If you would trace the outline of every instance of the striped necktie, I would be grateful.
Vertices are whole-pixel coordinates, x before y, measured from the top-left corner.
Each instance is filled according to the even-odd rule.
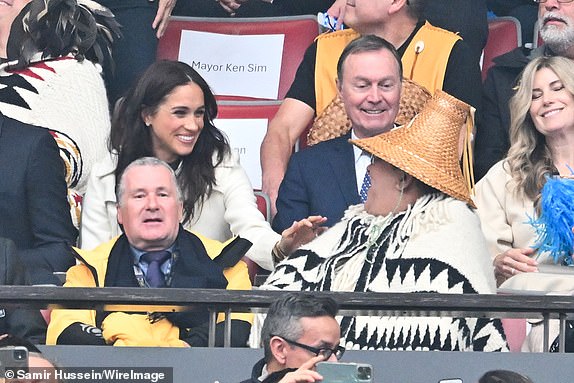
[[[150,252],[146,252],[141,256],[141,260],[148,263],[148,268],[145,277],[149,287],[165,287],[165,276],[161,270],[161,266],[171,255],[169,251],[154,251]]]

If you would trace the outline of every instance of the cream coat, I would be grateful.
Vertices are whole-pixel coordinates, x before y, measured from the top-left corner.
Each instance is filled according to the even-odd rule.
[[[535,218],[535,211],[532,200],[523,196],[518,196],[516,192],[517,184],[512,178],[508,170],[506,161],[502,160],[495,164],[489,171],[484,178],[477,183],[475,201],[483,232],[486,238],[491,258],[512,248],[526,248],[535,244],[536,236],[534,229],[527,223],[530,216]],[[541,275],[537,272],[536,275],[518,275],[509,279],[500,286],[504,289],[523,290],[537,290],[531,285],[527,286],[520,281],[536,282],[536,284],[541,284]],[[542,326],[535,326],[540,322],[534,321],[534,326],[522,347],[522,351],[542,352]],[[543,254],[533,253],[539,263],[554,264],[552,258]],[[550,342],[557,336],[557,324],[552,322]]]
[[[535,233],[532,227],[527,223],[529,216],[533,217],[535,213],[532,201],[526,197],[516,195],[517,186],[506,169],[504,159],[493,166],[483,179],[476,184],[476,195],[474,200],[481,223],[482,230],[487,240],[488,247],[492,260],[497,255],[513,248],[525,248],[533,245],[535,238]]]
[[[273,270],[271,251],[276,242],[280,240],[280,235],[274,232],[257,207],[251,184],[244,170],[240,165],[237,156],[233,154],[225,159],[215,170],[216,183],[210,196],[204,202],[203,207],[196,205],[196,216],[185,228],[209,238],[224,242],[235,234],[254,243],[247,256],[265,269]],[[108,154],[104,160],[95,165],[89,179],[87,191],[84,197],[80,233],[80,245],[82,249],[91,249],[121,233],[117,220],[114,171],[116,164],[115,156]]]

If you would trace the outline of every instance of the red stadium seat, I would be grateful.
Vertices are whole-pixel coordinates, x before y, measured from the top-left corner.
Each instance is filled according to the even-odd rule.
[[[255,194],[258,208],[268,222],[271,223],[271,202],[269,196],[265,193],[261,191],[255,189],[254,194]]]
[[[188,30],[233,35],[274,35],[281,34],[285,36],[280,74],[278,95],[277,99],[283,99],[292,83],[297,69],[305,51],[319,33],[319,26],[314,15],[261,18],[219,18],[171,17],[166,31],[163,37],[158,42],[157,59],[166,59],[177,60],[179,56],[179,49],[182,30]],[[233,95],[222,95],[217,98],[240,100],[248,100],[253,98],[242,97]]]
[[[486,78],[487,72],[490,67],[493,66],[493,59],[498,56],[508,52],[522,45],[521,28],[520,23],[515,17],[498,17],[488,22],[489,33],[486,45],[484,49],[482,67],[482,76],[483,82]]]

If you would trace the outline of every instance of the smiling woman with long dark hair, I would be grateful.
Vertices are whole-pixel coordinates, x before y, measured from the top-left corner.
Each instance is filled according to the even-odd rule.
[[[271,249],[281,239],[271,228],[257,208],[252,187],[236,155],[232,152],[224,135],[212,123],[217,114],[217,106],[214,95],[203,78],[187,64],[175,61],[158,61],[149,68],[118,103],[113,117],[110,141],[110,156],[97,165],[91,176],[84,202],[80,238],[82,248],[91,248],[121,233],[117,223],[115,189],[116,182],[127,165],[137,158],[148,156],[154,156],[170,164],[176,171],[179,183],[184,193],[184,214],[183,223],[186,228],[210,238],[223,241],[237,235],[249,240],[253,245],[247,255],[264,268],[272,269]]]

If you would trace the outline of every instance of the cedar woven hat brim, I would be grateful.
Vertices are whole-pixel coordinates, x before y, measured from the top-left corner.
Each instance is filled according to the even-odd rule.
[[[468,204],[475,207],[460,167],[458,149],[460,133],[470,111],[469,105],[438,89],[435,94],[426,104],[424,108],[409,124],[370,138],[355,140],[350,141],[364,150],[406,172],[426,184]]]
[[[343,102],[338,94],[315,120],[307,135],[307,145],[310,146],[329,139],[337,138],[347,133],[351,128],[351,122],[346,113]],[[399,109],[398,113],[395,119],[395,123],[399,125],[407,124],[416,114],[420,112],[431,95],[428,90],[410,79],[404,78],[402,81],[402,85]]]

